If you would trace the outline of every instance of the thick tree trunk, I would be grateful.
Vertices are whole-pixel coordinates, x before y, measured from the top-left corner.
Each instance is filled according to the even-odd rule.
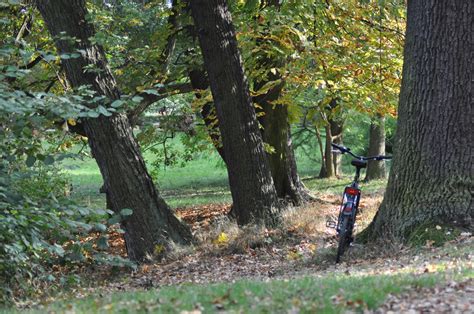
[[[251,222],[262,223],[273,225],[279,221],[278,201],[256,116],[250,97],[247,80],[245,76],[230,13],[224,0],[192,0],[191,5],[192,15],[198,32],[200,44],[217,112],[229,177],[229,182],[233,200],[233,207],[232,212],[236,217],[239,224],[247,224]]]
[[[264,128],[261,131],[264,142],[272,146],[276,150],[272,153],[267,153],[273,180],[277,191],[277,196],[281,199],[288,200],[295,205],[300,205],[312,199],[307,188],[303,184],[297,173],[297,167],[292,144],[290,128],[288,124],[288,114],[286,106],[278,106],[274,108],[270,102],[277,99],[280,95],[281,85],[274,88],[264,95],[255,97],[254,101],[258,103],[263,110],[263,115],[258,119]],[[225,156],[223,147],[221,141],[218,121],[214,111],[214,103],[210,102],[204,105],[201,111],[201,114],[217,151],[225,163]],[[209,88],[209,82],[206,73],[200,70],[192,70],[189,75],[193,88],[202,90]],[[196,93],[196,97],[200,97],[199,93]]]
[[[269,144],[275,151],[267,154],[273,179],[278,197],[289,201],[295,205],[300,205],[312,199],[309,192],[299,178],[297,171],[296,161],[292,144],[290,127],[288,123],[288,107],[284,105],[273,106],[265,101],[256,102],[264,109],[264,115],[260,118],[263,128],[262,134],[265,143]]]
[[[258,54],[254,56],[256,63],[256,70],[266,74],[258,76],[254,81],[254,90],[258,91],[268,84],[273,82],[275,84],[270,89],[263,94],[255,96],[253,100],[261,109],[261,114],[258,119],[262,127],[262,135],[264,142],[273,148],[273,152],[267,152],[268,156],[273,180],[279,198],[290,202],[294,205],[298,206],[312,199],[308,189],[303,184],[298,175],[296,161],[292,144],[290,126],[288,120],[288,107],[285,105],[273,105],[281,97],[283,89],[285,85],[285,81],[279,70],[273,71],[269,69],[278,69],[282,67],[286,61],[284,57],[272,55],[266,47],[270,47],[275,45],[271,36],[268,25],[263,27],[255,44],[260,48]],[[261,7],[270,6],[279,11],[281,3],[279,0],[268,0],[266,1],[260,1]]]
[[[308,191],[298,176],[296,161],[292,144],[290,126],[288,122],[288,107],[285,105],[273,105],[272,103],[280,98],[284,82],[282,81],[264,94],[256,96],[253,100],[260,106],[263,114],[258,118],[262,126],[262,135],[264,142],[272,147],[275,151],[267,153],[271,171],[277,194],[280,199],[285,199],[298,206],[312,199]],[[268,79],[255,83],[256,90],[262,87],[266,84],[272,81],[282,80],[280,73],[267,73]],[[276,67],[276,64],[271,64],[272,60],[266,60],[265,65],[269,67]]]
[[[461,0],[444,1],[432,0],[413,0],[408,2],[407,30],[404,57],[403,77],[400,98],[398,123],[393,163],[384,200],[374,220],[366,232],[368,236],[381,235],[405,238],[417,227],[426,224],[464,225],[472,230],[474,210],[473,195],[474,187],[473,146],[474,140],[473,119],[474,69],[473,65],[474,29],[474,2]]]
[[[378,116],[373,119],[370,126],[369,135],[369,143],[368,156],[385,155],[385,118],[382,116]],[[368,181],[376,179],[382,179],[386,178],[386,174],[385,161],[381,160],[382,161],[369,161],[367,167],[365,181]]]
[[[189,243],[191,239],[191,234],[188,228],[176,218],[164,201],[159,195],[147,171],[137,143],[134,137],[127,117],[123,114],[115,114],[110,117],[101,116],[96,119],[84,119],[84,129],[88,138],[92,153],[97,162],[103,178],[106,192],[112,208],[116,213],[125,208],[132,208],[133,214],[124,220],[125,238],[129,258],[140,261],[146,259],[148,255],[152,255],[158,244],[166,248],[170,241],[181,243]],[[77,58],[63,59],[62,63],[68,79],[73,87],[88,85],[99,95],[103,95],[110,99],[119,99],[120,95],[114,78],[107,64],[104,52],[100,46],[92,44],[89,40],[94,34],[93,26],[85,21],[87,13],[84,0],[43,0],[36,3],[52,36],[56,38],[63,36],[61,32],[80,41],[73,44],[68,40],[57,39],[55,43],[60,54],[82,51],[81,56]],[[84,67],[88,65],[94,65],[100,72],[85,72]]]

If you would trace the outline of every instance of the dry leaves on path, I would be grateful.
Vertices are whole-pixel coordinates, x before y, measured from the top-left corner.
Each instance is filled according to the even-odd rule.
[[[474,279],[470,279],[458,283],[454,282],[432,288],[412,289],[400,295],[389,295],[385,303],[377,310],[373,313],[397,313],[401,312],[406,313],[474,313]]]

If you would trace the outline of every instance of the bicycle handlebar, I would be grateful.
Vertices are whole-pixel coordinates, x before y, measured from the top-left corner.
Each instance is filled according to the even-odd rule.
[[[332,147],[337,149],[338,150],[343,154],[348,153],[355,158],[361,160],[376,160],[378,161],[388,159],[392,159],[392,156],[383,156],[381,155],[377,156],[373,156],[367,157],[355,155],[355,154],[351,152],[350,148],[348,148],[344,146],[333,143],[331,143],[331,145]]]

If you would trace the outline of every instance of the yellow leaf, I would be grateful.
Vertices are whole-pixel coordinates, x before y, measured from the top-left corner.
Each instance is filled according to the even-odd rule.
[[[75,126],[77,124],[75,119],[71,118],[69,118],[68,120],[67,118],[67,123],[72,126]]]
[[[165,249],[164,245],[160,244],[156,244],[158,245],[155,245],[154,251],[155,255],[159,255],[163,253],[165,250]]]
[[[223,245],[229,242],[229,238],[227,234],[225,232],[221,232],[217,238],[213,241],[214,244],[219,245]]]

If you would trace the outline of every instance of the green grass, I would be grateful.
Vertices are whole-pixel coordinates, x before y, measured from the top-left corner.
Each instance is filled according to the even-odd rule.
[[[413,230],[408,238],[408,243],[413,246],[424,246],[430,243],[435,246],[441,246],[447,242],[455,239],[462,233],[462,229],[444,224],[439,225],[435,223],[426,223],[417,227]]]
[[[282,313],[294,309],[302,312],[335,313],[351,310],[362,312],[365,308],[374,309],[381,305],[388,294],[398,294],[409,288],[431,287],[446,280],[447,273],[440,272],[429,274],[417,275],[409,274],[360,276],[336,275],[331,275],[324,277],[307,277],[288,280],[277,280],[268,282],[252,281],[238,281],[234,283],[227,283],[204,285],[185,284],[178,286],[171,286],[149,291],[121,292],[115,292],[103,297],[91,296],[71,302],[63,300],[55,302],[30,313],[53,312],[97,313],[106,312],[135,313],[155,312],[160,313],[174,313],[199,309],[206,313],[217,312],[222,309],[229,312]],[[458,279],[474,278],[474,271],[470,269],[457,274]]]
[[[214,151],[208,151],[197,155],[183,166],[175,165],[158,169],[157,184],[161,194],[171,207],[181,207],[214,203],[231,203],[231,197],[228,185],[227,172],[218,154]],[[106,197],[98,192],[103,180],[95,162],[92,158],[85,158],[81,160],[68,160],[62,164],[70,175],[73,187],[73,197],[84,205],[94,207],[104,207]],[[319,193],[342,193],[343,188],[352,180],[354,169],[349,164],[350,158],[343,157],[344,178],[340,180],[332,179],[317,179],[321,162],[311,160],[301,149],[297,149],[296,156],[299,173],[308,187],[313,191]],[[386,181],[376,181],[362,187],[364,192],[377,191],[385,186]],[[154,170],[151,164],[154,156],[147,152],[145,156],[149,171]],[[178,139],[174,139],[176,146],[180,145]],[[315,150],[315,156],[319,155]]]

